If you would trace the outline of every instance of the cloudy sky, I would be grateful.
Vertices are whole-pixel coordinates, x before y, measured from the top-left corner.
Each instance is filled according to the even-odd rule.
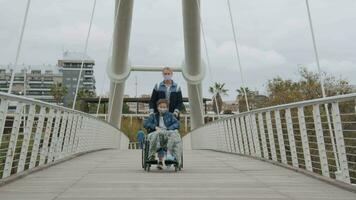
[[[231,0],[232,10],[237,27],[239,44],[241,55],[241,61],[247,85],[251,88],[265,91],[266,82],[270,79],[277,76],[293,79],[297,78],[298,66],[304,66],[311,70],[316,70],[305,4],[305,0]],[[33,0],[29,16],[19,63],[28,65],[49,64],[56,64],[57,60],[61,58],[64,50],[77,51],[83,51],[92,8],[93,0]],[[184,52],[181,4],[180,0],[135,0],[130,51],[130,62],[134,65],[151,65],[180,66],[184,59]],[[312,14],[323,71],[348,79],[352,84],[356,84],[356,0],[310,0]],[[227,99],[234,99],[236,95],[235,89],[241,86],[241,82],[236,59],[232,32],[225,0],[202,0],[202,17],[205,29],[212,74],[207,74],[204,84],[204,96],[210,96],[207,91],[209,86],[215,81],[224,82],[230,91]],[[109,48],[112,34],[114,9],[114,0],[98,0],[88,50],[89,56],[96,60],[95,72],[98,94],[107,93],[109,81],[105,75],[106,62],[110,53]],[[0,0],[0,64],[8,64],[14,62],[21,25],[27,0]],[[146,94],[151,92],[154,83],[158,82],[161,78],[160,74],[156,73],[145,74],[134,72],[127,82],[126,93],[135,96],[135,76],[139,84],[138,94]],[[180,82],[186,94],[184,79],[178,72],[174,78]]]

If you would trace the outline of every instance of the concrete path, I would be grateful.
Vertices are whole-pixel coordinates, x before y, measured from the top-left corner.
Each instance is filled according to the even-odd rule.
[[[356,200],[356,194],[338,188],[298,173],[260,161],[234,155],[208,151],[185,151],[185,169],[181,172],[176,173],[172,170],[158,171],[154,169],[149,173],[142,171],[140,162],[141,156],[140,151],[134,150],[121,151],[109,150],[86,155],[33,174],[0,188],[0,200],[41,200],[48,199],[65,200],[116,199],[226,199],[271,199],[275,200],[286,199],[298,199],[302,200],[313,199],[328,199],[332,200],[341,199]]]

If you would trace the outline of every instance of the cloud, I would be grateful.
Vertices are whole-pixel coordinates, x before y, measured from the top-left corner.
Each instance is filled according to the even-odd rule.
[[[299,65],[305,65],[315,70],[314,57],[304,1],[294,0],[287,1],[283,0],[266,1],[252,0],[249,1],[231,1],[234,20],[237,28],[239,46],[244,75],[248,86],[254,89],[263,90],[267,81],[277,75],[287,78],[296,79]],[[20,57],[20,63],[33,64],[55,64],[60,57],[64,48],[74,51],[82,51],[89,23],[91,8],[93,1],[83,0],[69,1],[53,0],[51,1],[32,1],[28,24]],[[133,65],[164,65],[177,66],[181,65],[184,59],[184,45],[181,0],[146,0],[144,1],[135,1],[130,44],[130,60]],[[310,1],[322,67],[327,72],[348,78],[352,84],[356,84],[356,80],[352,75],[356,74],[356,59],[355,54],[356,42],[356,27],[351,25],[356,24],[356,2],[352,0],[345,0],[336,2],[332,0],[317,0]],[[203,22],[207,39],[212,75],[207,74],[204,84],[204,94],[210,96],[207,91],[210,84],[214,81],[225,82],[231,93],[229,98],[233,99],[235,95],[233,91],[241,85],[240,77],[229,18],[225,1],[205,0],[201,4]],[[96,60],[95,73],[98,91],[108,91],[109,85],[104,70],[109,53],[109,47],[113,25],[114,1],[104,1],[98,1],[89,43],[88,54]],[[13,62],[26,3],[26,0],[8,1],[0,0],[0,64],[6,64]],[[140,84],[139,93],[151,93],[152,85],[161,79],[160,73],[133,73],[126,85],[126,93],[134,95],[134,82],[137,74]],[[185,81],[178,72],[175,77],[185,89]],[[201,50],[202,56],[206,61],[204,49]]]

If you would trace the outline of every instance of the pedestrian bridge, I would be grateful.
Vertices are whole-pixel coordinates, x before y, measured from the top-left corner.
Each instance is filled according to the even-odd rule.
[[[129,67],[128,54],[133,6],[133,0],[116,0],[116,7],[111,59],[107,73],[111,81],[109,114],[107,122],[88,114],[71,109],[11,94],[14,80],[13,72],[8,93],[0,93],[0,199],[183,199],[356,199],[356,128],[356,93],[326,98],[322,76],[320,75],[323,98],[249,111],[224,118],[205,124],[202,106],[202,82],[205,71],[201,56],[201,32],[205,43],[206,65],[209,69],[209,57],[200,15],[200,1],[182,0],[185,54],[184,66],[174,69],[180,71],[187,82],[189,99],[192,131],[183,138],[184,152],[184,170],[177,173],[171,170],[145,172],[141,167],[141,152],[137,150],[129,150],[129,139],[119,129],[121,121],[125,82],[131,71],[157,71],[157,68]],[[244,81],[233,20],[229,2],[227,0],[242,83],[242,87],[246,86]],[[28,1],[14,66],[17,66],[23,36],[31,0]],[[317,65],[321,74],[308,3],[306,0]],[[95,9],[96,0],[93,7],[84,53],[86,53]],[[85,57],[83,58],[73,103],[74,109]],[[246,108],[249,108],[247,95],[245,90]]]
[[[162,171],[152,170],[149,174],[141,168],[141,152],[137,150],[128,150],[129,140],[123,133],[106,122],[87,114],[46,103],[13,95],[1,93],[0,114],[1,125],[0,172],[1,178],[0,199],[168,199],[180,199],[184,198],[199,199],[356,199],[354,182],[356,182],[355,163],[355,118],[355,106],[356,94],[332,97],[251,111],[215,121],[194,130],[184,137],[184,170],[176,173],[172,168]],[[331,110],[330,116],[331,128],[329,131],[328,120],[325,114],[324,105]]]

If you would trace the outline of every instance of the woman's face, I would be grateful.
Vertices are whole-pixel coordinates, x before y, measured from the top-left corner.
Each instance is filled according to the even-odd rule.
[[[166,69],[163,71],[163,74],[164,80],[172,80],[173,74],[174,73],[170,70]]]
[[[163,72],[163,76],[172,76],[173,73],[171,73],[173,72],[167,69],[166,68]]]

